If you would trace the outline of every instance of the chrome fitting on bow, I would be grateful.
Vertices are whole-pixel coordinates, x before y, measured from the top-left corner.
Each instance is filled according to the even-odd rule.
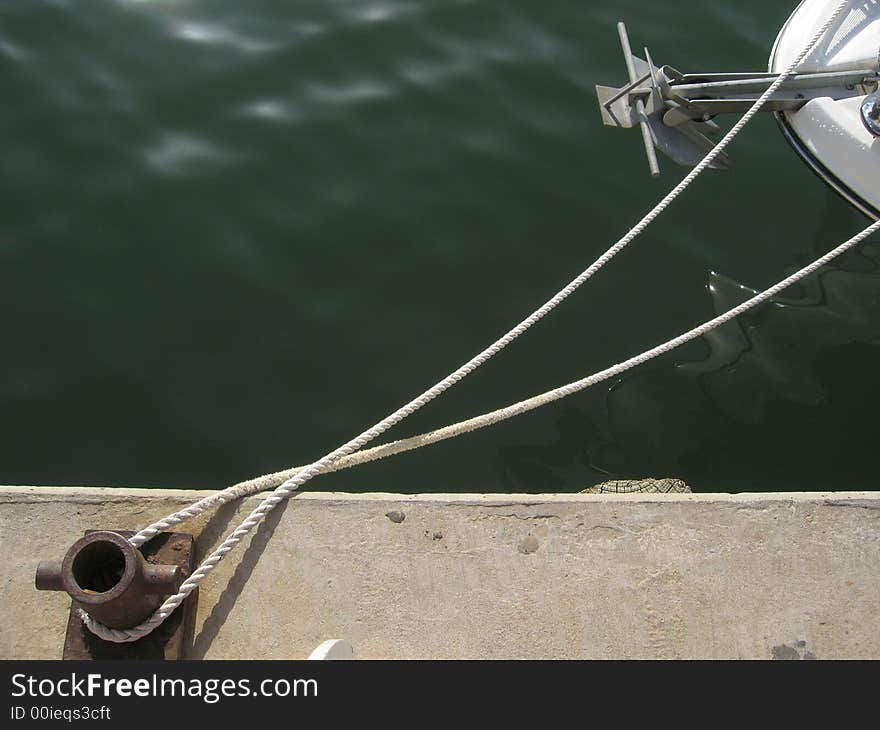
[[[866,128],[875,136],[880,137],[880,90],[867,95],[861,105],[861,119]]]

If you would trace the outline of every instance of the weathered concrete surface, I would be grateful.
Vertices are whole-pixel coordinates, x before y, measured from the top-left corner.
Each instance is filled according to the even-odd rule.
[[[701,495],[395,495],[301,494],[271,515],[253,539],[230,555],[202,586],[193,655],[208,658],[304,658],[326,638],[347,639],[361,658],[506,658],[755,657],[880,658],[880,492],[864,493]],[[0,658],[59,657],[69,602],[66,595],[34,591],[33,576],[38,559],[58,558],[86,528],[136,529],[205,494],[197,492],[113,489],[0,487]],[[257,503],[253,498],[192,522],[202,557]]]

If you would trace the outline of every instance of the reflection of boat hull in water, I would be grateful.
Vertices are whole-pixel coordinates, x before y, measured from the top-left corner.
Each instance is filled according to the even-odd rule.
[[[698,490],[709,483],[716,489],[790,489],[824,490],[831,484],[845,484],[852,489],[875,489],[871,465],[876,463],[876,435],[870,427],[880,406],[880,396],[866,384],[880,365],[880,253],[868,246],[855,271],[829,269],[787,295],[704,336],[707,352],[632,373],[613,386],[608,395],[610,437],[606,446],[595,440],[586,461],[612,474],[633,474],[636,464],[649,473],[674,473]],[[754,291],[720,274],[712,274],[707,285],[715,311],[725,311],[752,295]]]
[[[540,444],[526,437],[501,449],[495,459],[497,474],[511,492],[533,490],[564,491],[583,481],[585,469],[596,482],[673,473],[696,491],[764,491],[821,491],[839,483],[849,489],[876,489],[877,442],[873,424],[880,409],[880,391],[867,385],[880,366],[880,250],[866,245],[853,270],[831,268],[755,311],[708,333],[688,354],[628,373],[610,387],[607,397],[608,426],[590,417],[590,410],[575,404],[560,406],[552,415],[553,438]],[[726,311],[752,296],[756,291],[719,273],[710,273],[707,288],[715,313]]]
[[[836,100],[826,97],[811,100],[799,110],[781,112],[776,115],[782,131],[795,150],[820,177],[855,206],[873,218],[880,218],[880,139],[871,134],[863,122],[860,109],[865,97],[855,97]],[[867,0],[860,3],[854,3],[837,30],[829,35],[806,60],[801,70],[809,72],[831,72],[878,66],[880,51],[880,0]],[[783,72],[801,49],[805,39],[814,33],[836,8],[837,0],[804,0],[794,12],[780,32],[770,57],[769,71],[777,73]]]

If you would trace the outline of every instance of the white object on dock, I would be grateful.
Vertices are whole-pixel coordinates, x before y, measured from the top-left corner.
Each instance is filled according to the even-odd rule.
[[[353,648],[350,643],[343,640],[331,639],[323,642],[311,652],[307,660],[351,660],[355,658]]]

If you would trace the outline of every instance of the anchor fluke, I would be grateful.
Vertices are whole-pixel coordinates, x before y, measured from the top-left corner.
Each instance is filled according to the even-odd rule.
[[[659,150],[681,165],[694,166],[715,146],[707,134],[719,134],[720,128],[709,120],[696,122],[688,116],[675,117],[677,106],[667,107],[665,92],[669,89],[665,71],[675,71],[667,67],[659,68],[654,65],[646,47],[644,60],[632,53],[626,27],[622,21],[617,26],[630,83],[620,88],[597,85],[596,89],[603,121],[608,126],[627,128],[640,127],[651,174],[657,176],[660,170],[655,149]],[[727,169],[731,161],[723,152],[710,166],[717,169]],[[671,113],[673,125],[669,127],[664,118]]]

